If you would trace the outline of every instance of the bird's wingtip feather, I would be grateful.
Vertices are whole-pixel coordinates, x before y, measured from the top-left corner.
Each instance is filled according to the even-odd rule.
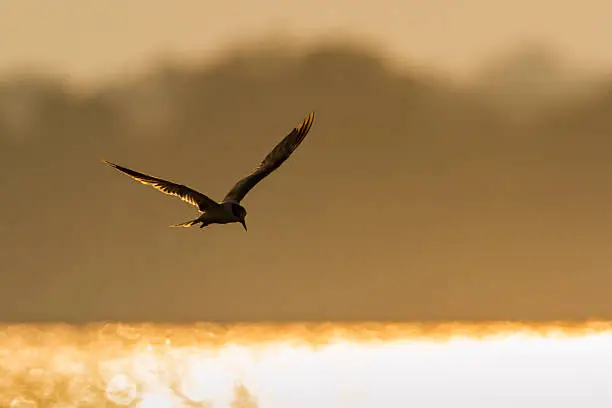
[[[116,164],[107,160],[103,159],[102,162],[116,169],[119,169],[119,166]]]

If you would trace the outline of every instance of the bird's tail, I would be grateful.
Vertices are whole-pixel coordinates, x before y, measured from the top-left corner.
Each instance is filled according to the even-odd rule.
[[[198,219],[194,219],[185,222],[169,226],[172,227],[190,227],[197,224],[198,223],[202,221]]]

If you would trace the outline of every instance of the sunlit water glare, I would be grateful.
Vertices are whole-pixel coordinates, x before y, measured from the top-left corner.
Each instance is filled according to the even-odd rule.
[[[0,327],[0,407],[22,408],[47,407],[127,407],[150,408],[190,407],[250,408],[345,407],[612,407],[612,324],[601,322],[538,325],[502,323],[419,325],[415,324],[291,325],[197,325],[183,326],[103,324],[77,327],[62,325],[5,325]]]

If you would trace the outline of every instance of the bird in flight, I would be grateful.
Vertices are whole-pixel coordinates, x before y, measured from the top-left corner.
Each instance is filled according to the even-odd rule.
[[[237,182],[220,203],[197,191],[187,186],[141,173],[105,160],[103,162],[128,175],[140,182],[151,186],[166,194],[178,197],[184,201],[197,207],[201,213],[198,218],[175,225],[171,227],[190,227],[199,223],[201,228],[213,224],[241,223],[246,232],[247,228],[245,219],[247,214],[246,210],[240,203],[249,191],[258,183],[282,165],[297,148],[307,135],[314,121],[314,112],[312,112],[281,141],[275,147],[251,173]]]

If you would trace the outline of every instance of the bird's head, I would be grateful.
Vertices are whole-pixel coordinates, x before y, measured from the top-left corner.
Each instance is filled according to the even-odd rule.
[[[240,205],[236,203],[232,203],[232,213],[237,217],[244,228],[246,232],[247,230],[246,222],[245,220],[247,213],[246,209]]]

